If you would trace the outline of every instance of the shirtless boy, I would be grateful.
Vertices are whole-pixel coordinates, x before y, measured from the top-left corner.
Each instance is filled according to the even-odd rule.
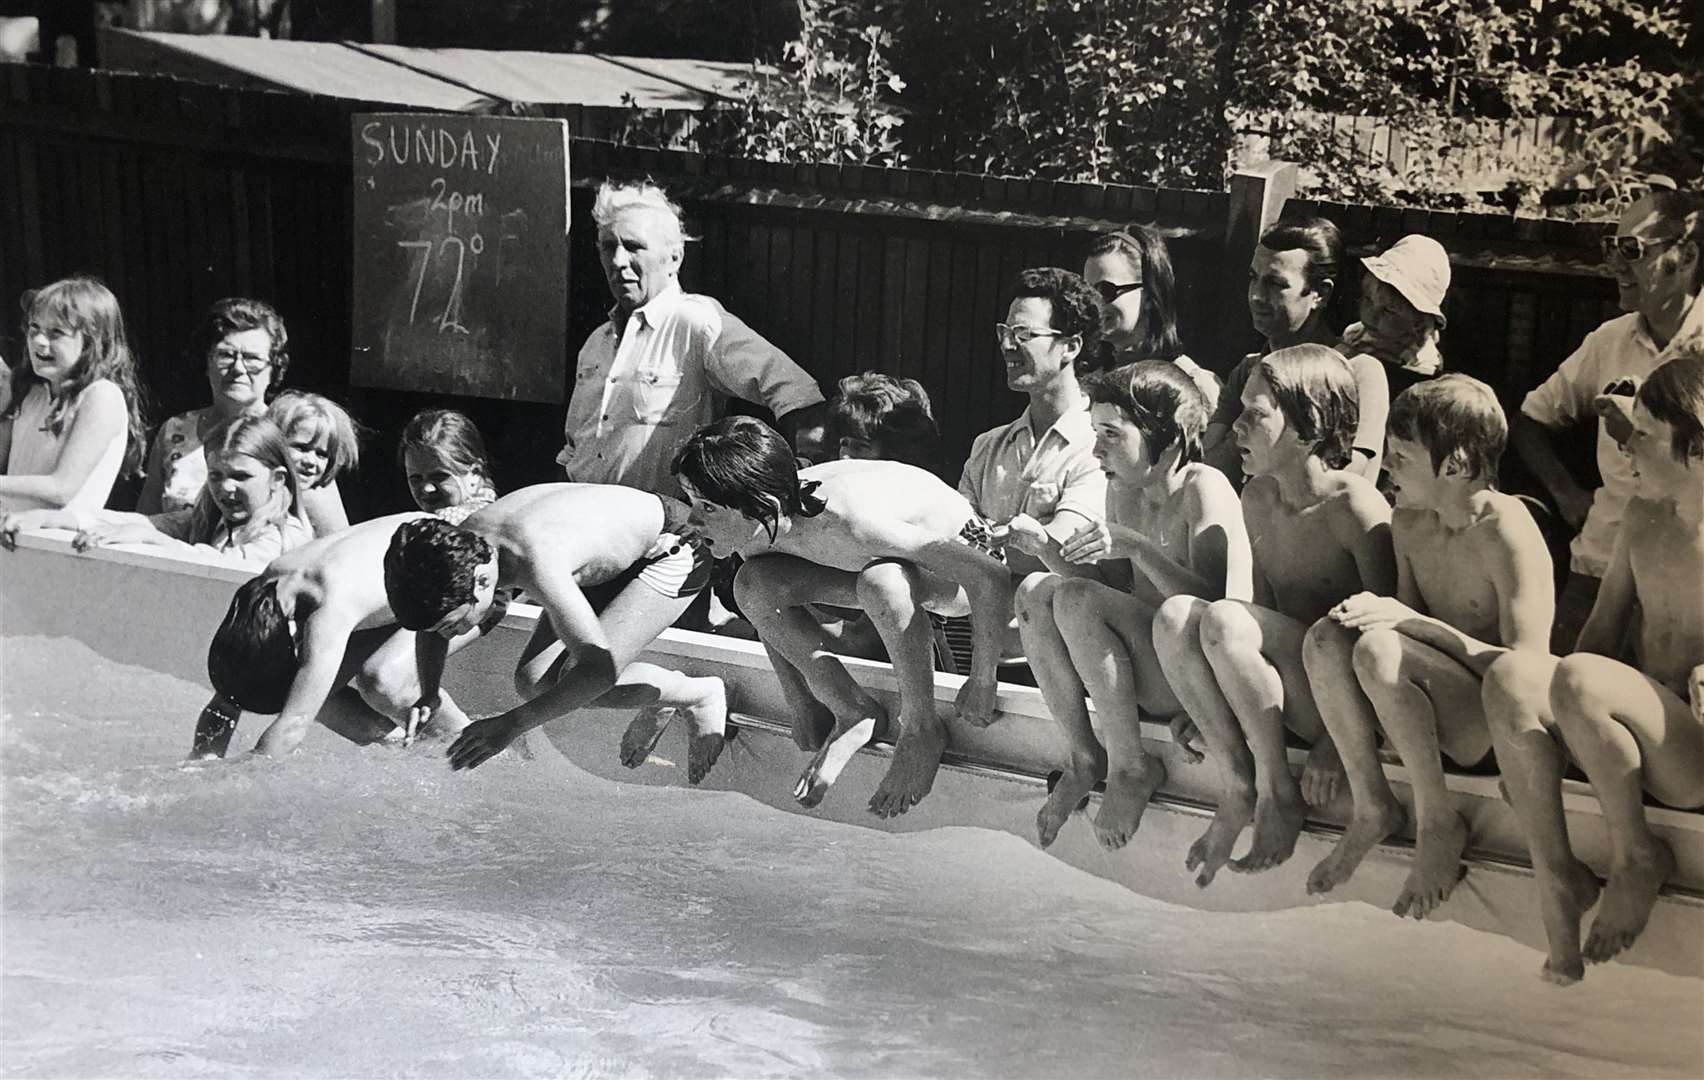
[[[971,617],[974,642],[972,669],[956,700],[961,720],[986,725],[994,716],[997,659],[1012,603],[1011,575],[992,551],[989,530],[962,496],[928,472],[899,462],[846,459],[800,470],[783,437],[752,417],[728,417],[697,432],[676,456],[673,467],[692,503],[694,524],[717,556],[745,556],[734,585],[741,609],[758,630],[795,717],[794,737],[800,748],[818,751],[794,789],[800,804],[815,807],[856,751],[871,740],[886,717],[883,708],[857,684],[831,651],[804,605],[815,602],[862,608],[871,616],[893,662],[899,684],[900,732],[893,761],[869,806],[883,817],[904,813],[929,793],[947,741],[947,727],[935,713],[930,612]]]
[[[1227,862],[1243,828],[1253,820],[1253,839],[1247,855],[1231,863],[1234,870],[1255,873],[1278,865],[1291,856],[1309,804],[1326,805],[1336,793],[1342,766],[1319,717],[1302,664],[1303,639],[1309,625],[1350,595],[1366,590],[1388,595],[1396,585],[1387,505],[1370,480],[1345,471],[1358,418],[1354,377],[1342,356],[1326,346],[1307,344],[1277,350],[1260,361],[1241,393],[1243,410],[1232,428],[1249,481],[1242,494],[1242,508],[1253,551],[1253,602],[1231,597],[1213,601],[1190,595],[1171,596],[1156,614],[1153,635],[1161,667],[1178,701],[1198,727],[1220,772],[1223,792],[1213,822],[1187,854],[1186,863],[1204,888]],[[1285,726],[1312,744],[1300,787],[1290,771],[1285,744]]]
[[[1062,542],[1051,538],[1035,519],[1019,514],[1005,527],[1007,542],[1043,560],[1054,573],[1025,580],[1016,601],[1024,644],[1050,712],[1062,723],[1071,759],[1036,819],[1039,845],[1048,847],[1077,805],[1103,776],[1107,785],[1094,825],[1098,841],[1109,850],[1123,847],[1136,832],[1148,801],[1167,777],[1163,761],[1142,746],[1139,716],[1174,717],[1174,732],[1181,737],[1188,720],[1160,669],[1152,639],[1153,616],[1167,597],[1184,593],[1206,599],[1251,599],[1251,551],[1237,495],[1223,472],[1201,463],[1201,440],[1210,414],[1206,399],[1188,376],[1170,362],[1146,361],[1114,369],[1088,382],[1095,455],[1108,478],[1107,523],[1091,523]],[[1063,575],[1068,566],[1098,563],[1122,588],[1092,578]],[[1092,725],[1084,701],[1085,691],[1095,704],[1099,731]]]
[[[1643,792],[1677,809],[1704,806],[1704,603],[1704,406],[1704,357],[1692,355],[1669,360],[1650,375],[1638,391],[1627,447],[1636,484],[1596,601],[1572,654],[1559,660],[1542,653],[1515,651],[1494,662],[1484,680],[1484,706],[1511,805],[1525,826],[1550,950],[1541,975],[1562,985],[1582,978],[1585,961],[1605,962],[1631,945],[1645,927],[1662,885],[1674,870],[1674,853],[1644,821]],[[1599,880],[1570,848],[1560,794],[1565,754],[1587,774],[1602,809],[1611,849],[1606,886],[1583,951],[1580,942],[1581,917],[1599,898]],[[1639,611],[1631,664],[1618,660],[1636,605]]]
[[[1545,541],[1524,502],[1495,490],[1498,463],[1507,441],[1507,420],[1491,388],[1467,375],[1449,374],[1414,384],[1398,396],[1389,414],[1385,460],[1397,504],[1390,524],[1398,571],[1395,597],[1360,592],[1337,605],[1309,631],[1303,656],[1324,723],[1343,761],[1354,807],[1351,823],[1331,853],[1313,869],[1307,891],[1324,894],[1349,878],[1372,847],[1400,828],[1405,814],[1384,776],[1375,740],[1381,729],[1403,761],[1412,788],[1417,844],[1410,872],[1392,910],[1421,919],[1448,897],[1462,873],[1461,856],[1469,832],[1446,787],[1440,751],[1460,767],[1479,768],[1490,755],[1490,736],[1480,704],[1483,673],[1509,648],[1546,652],[1555,605],[1552,567]]]
[[[422,695],[414,664],[415,634],[400,628],[381,584],[384,552],[399,528],[426,515],[406,513],[368,521],[309,543],[273,560],[262,573],[239,587],[209,649],[208,670],[217,695],[200,714],[191,757],[223,758],[241,710],[278,715],[254,747],[257,753],[275,757],[295,750],[316,718],[356,742],[414,737],[427,717],[411,717]],[[319,715],[330,694],[352,681],[355,693],[371,708],[370,724],[350,723],[340,709]],[[429,726],[440,734],[455,734],[468,720],[447,696],[442,697]]]
[[[453,769],[476,768],[527,731],[588,704],[641,710],[622,741],[622,762],[632,768],[643,763],[672,715],[689,720],[689,782],[698,784],[722,752],[727,710],[725,687],[718,677],[693,677],[637,660],[640,653],[683,613],[708,582],[712,564],[702,544],[681,538],[688,511],[678,501],[629,487],[558,482],[527,487],[499,499],[455,526],[435,517],[408,523],[398,530],[384,559],[384,587],[400,624],[419,632],[419,663],[427,710],[437,689],[448,643],[501,616],[510,596],[522,589],[544,611],[516,667],[515,686],[524,701],[508,711],[470,723],[447,751]]]

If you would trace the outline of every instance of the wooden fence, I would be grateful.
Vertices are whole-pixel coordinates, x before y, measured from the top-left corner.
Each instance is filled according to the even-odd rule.
[[[391,458],[399,426],[418,408],[446,404],[465,409],[488,434],[504,486],[552,479],[561,438],[561,409],[523,403],[444,399],[348,386],[351,296],[349,114],[379,108],[366,102],[198,85],[166,77],[0,65],[0,296],[79,270],[107,278],[124,305],[158,417],[206,403],[202,365],[182,355],[190,330],[209,302],[225,295],[252,294],[276,303],[290,326],[292,365],[287,382],[345,399],[374,430],[369,464],[347,489],[357,516],[405,508],[409,497]],[[790,353],[830,390],[841,375],[872,368],[919,378],[935,398],[954,471],[976,433],[1017,414],[1023,399],[1006,390],[990,327],[1004,314],[1004,288],[1018,269],[1036,265],[1079,266],[1088,234],[1139,220],[1165,229],[1178,267],[1184,336],[1197,360],[1223,370],[1253,341],[1238,298],[1247,271],[1229,195],[856,167],[790,166],[640,149],[576,138],[571,147],[573,182],[569,354],[602,320],[609,300],[597,264],[589,210],[591,188],[605,176],[651,176],[682,200],[695,235],[682,275],[686,288],[712,293]],[[1613,307],[1614,287],[1595,269],[1597,226],[1360,207],[1307,206],[1337,219],[1355,245],[1369,250],[1414,230],[1442,239],[1458,262],[1445,348],[1452,365],[1486,377],[1511,399],[1544,375]],[[16,334],[16,310],[7,302],[0,333]],[[544,111],[567,118],[572,133],[581,118],[572,107]]]

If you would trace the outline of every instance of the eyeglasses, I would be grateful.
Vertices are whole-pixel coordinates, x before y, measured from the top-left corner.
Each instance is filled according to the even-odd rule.
[[[1142,288],[1144,283],[1140,281],[1120,284],[1103,280],[1095,283],[1092,286],[1107,304],[1113,304],[1122,296],[1129,292]]]
[[[211,357],[216,366],[223,371],[232,371],[240,365],[242,370],[249,375],[256,375],[266,370],[272,364],[269,356],[253,353],[243,352],[227,347],[217,347],[212,350]]]
[[[1600,238],[1602,257],[1607,262],[1617,257],[1627,262],[1635,262],[1644,258],[1648,253],[1675,243],[1680,238],[1666,238],[1650,240],[1634,235],[1607,235]]]
[[[995,328],[1000,347],[1024,346],[1037,337],[1067,336],[1061,330],[1040,330],[1027,326],[1012,326],[1002,323],[996,323]]]

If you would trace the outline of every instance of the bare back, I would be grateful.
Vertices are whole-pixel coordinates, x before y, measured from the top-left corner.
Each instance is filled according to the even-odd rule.
[[[661,496],[635,488],[602,484],[556,483],[527,487],[503,497],[466,519],[463,527],[488,539],[499,551],[499,586],[537,591],[541,571],[558,576],[568,572],[581,589],[611,581],[646,556],[663,530],[665,515]]]
[[[1704,528],[1682,521],[1670,506],[1635,497],[1629,504],[1623,527],[1639,610],[1637,667],[1687,700],[1690,671],[1704,662]]]
[[[309,611],[340,615],[354,629],[368,629],[396,622],[386,596],[383,570],[384,556],[398,527],[408,521],[431,516],[422,512],[409,512],[366,521],[339,532],[313,540],[276,558],[261,574],[262,578],[278,580],[277,593],[281,607],[300,618]]]
[[[1367,590],[1384,593],[1395,585],[1366,580],[1356,548],[1375,549],[1382,539],[1388,562],[1390,509],[1373,485],[1363,477],[1340,470],[1327,474],[1329,487],[1323,498],[1305,507],[1290,506],[1282,500],[1276,479],[1256,476],[1243,490],[1242,506],[1253,553],[1256,581],[1264,579],[1271,591],[1268,599],[1275,610],[1307,625],[1324,616],[1334,605],[1356,592]]]
[[[953,539],[974,515],[970,504],[958,492],[925,470],[894,461],[845,459],[801,470],[800,481],[819,481],[815,494],[827,504],[816,516],[792,518],[792,528],[768,550],[792,554],[821,565],[858,573],[875,559],[895,555],[895,538],[910,538],[904,542]]]

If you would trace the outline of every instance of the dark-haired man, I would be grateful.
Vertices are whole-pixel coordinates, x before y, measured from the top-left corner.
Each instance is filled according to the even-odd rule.
[[[367,521],[284,554],[238,590],[209,650],[208,670],[217,695],[200,714],[192,750],[193,758],[223,758],[241,710],[278,715],[256,744],[256,752],[274,757],[295,750],[316,718],[358,743],[411,737],[410,715],[421,695],[414,662],[415,635],[399,627],[385,595],[381,573],[385,551],[399,527],[430,515],[412,512]],[[336,689],[349,683],[366,707],[364,720],[351,720],[342,709],[321,710]],[[441,697],[432,718],[435,731],[454,735],[468,720],[448,697]]]
[[[683,612],[708,581],[712,563],[703,545],[680,534],[688,509],[673,499],[622,486],[560,483],[527,487],[501,498],[456,526],[435,518],[410,521],[397,530],[384,559],[384,587],[400,625],[416,631],[422,697],[410,725],[430,718],[444,659],[450,648],[500,616],[510,594],[522,590],[545,610],[516,668],[516,689],[527,700],[509,711],[468,724],[448,750],[453,769],[473,768],[501,751],[522,733],[588,704],[641,710],[623,740],[621,760],[631,768],[643,763],[671,715],[689,720],[689,781],[698,784],[722,751],[727,708],[724,684],[715,677],[693,677],[636,660],[640,653]]]

